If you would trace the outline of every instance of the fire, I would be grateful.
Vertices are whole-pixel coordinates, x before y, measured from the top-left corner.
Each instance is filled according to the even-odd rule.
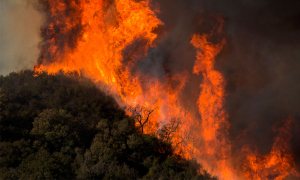
[[[225,81],[221,73],[214,69],[214,58],[221,50],[226,41],[223,38],[219,43],[215,45],[206,40],[215,32],[213,30],[210,35],[205,34],[201,35],[194,35],[191,42],[197,50],[197,59],[195,62],[193,73],[197,74],[202,73],[204,79],[202,84],[200,85],[201,91],[198,101],[199,112],[202,118],[201,131],[202,129],[201,136],[203,139],[204,146],[199,153],[199,155],[207,167],[212,166],[211,161],[215,163],[213,166],[218,172],[214,172],[213,168],[209,170],[214,174],[218,173],[219,175],[225,179],[236,179],[233,173],[234,171],[230,166],[230,156],[231,146],[227,137],[227,133],[229,126],[229,124],[226,119],[227,115],[223,108],[225,92],[224,94]],[[219,34],[221,32],[224,21],[222,19],[218,18],[221,24],[218,30]]]
[[[141,93],[141,88],[137,82],[138,77],[133,77],[129,70],[133,62],[129,62],[128,67],[122,67],[122,50],[136,39],[142,39],[145,43],[141,53],[147,49],[152,43],[157,36],[151,31],[161,23],[155,16],[148,6],[148,2],[143,1],[138,3],[131,0],[117,0],[113,5],[109,5],[107,1],[103,1],[95,0],[88,3],[84,0],[77,2],[73,0],[69,6],[75,10],[74,15],[70,16],[66,15],[67,7],[65,1],[50,0],[46,2],[51,8],[51,19],[54,19],[47,27],[43,27],[42,31],[50,37],[45,44],[47,51],[42,58],[40,63],[35,68],[36,71],[46,71],[50,73],[56,73],[61,70],[66,71],[79,71],[84,70],[84,73],[96,81],[102,81],[109,85],[114,93],[119,92],[122,98],[133,98],[137,96]],[[75,36],[72,32],[82,28],[85,34],[79,35],[78,40],[73,37],[69,37],[62,45],[63,47],[58,48],[60,41],[61,36],[70,33]],[[77,41],[75,50],[70,48],[70,41]],[[54,63],[48,64],[45,59],[55,59]],[[55,27],[60,29],[56,32]]]
[[[140,57],[145,57],[148,48],[154,46],[153,41],[158,36],[151,31],[157,27],[163,24],[149,7],[149,1],[120,0],[112,1],[91,0],[89,1],[83,0],[66,5],[66,0],[45,0],[46,4],[50,7],[50,23],[41,28],[43,36],[47,38],[42,48],[42,56],[35,67],[35,71],[45,71],[51,74],[54,74],[62,70],[65,72],[71,71],[75,71],[92,79],[96,82],[104,82],[109,88],[111,94],[118,95],[126,106],[133,108],[139,106],[140,108],[141,121],[144,121],[148,116],[147,112],[156,109],[151,115],[144,128],[144,133],[152,133],[156,132],[159,126],[167,124],[169,119],[190,119],[191,123],[192,115],[185,110],[180,103],[178,95],[183,88],[188,78],[188,73],[184,72],[167,77],[166,82],[161,82],[131,70],[134,65],[138,62]],[[174,133],[172,140],[174,144],[181,144],[182,139],[180,138],[189,128],[187,123]],[[126,60],[122,54],[128,46],[134,46],[133,51],[126,52]],[[83,34],[76,34],[78,39],[72,36],[68,38],[66,34],[71,34],[77,30]],[[175,81],[180,83],[174,88],[170,86]],[[66,14],[67,10],[73,10],[71,15]],[[127,114],[133,114],[129,109]]]
[[[290,118],[286,120],[284,125],[277,130],[278,134],[277,137],[275,137],[273,146],[269,155],[261,156],[256,150],[252,151],[250,147],[244,147],[244,151],[248,154],[244,163],[243,170],[244,174],[247,179],[255,179],[259,180],[268,179],[282,180],[287,176],[291,174],[297,174],[295,167],[295,162],[293,161],[293,157],[291,152],[290,141],[292,137],[290,133],[293,122],[293,119]],[[299,178],[299,173],[298,176]]]
[[[141,128],[142,133],[155,133],[163,128],[167,128],[173,134],[165,134],[165,138],[171,142],[177,153],[187,158],[197,158],[209,172],[225,180],[242,179],[268,179],[270,175],[277,174],[276,178],[281,179],[296,171],[289,153],[284,151],[288,148],[288,143],[276,137],[271,154],[265,157],[259,156],[257,152],[248,150],[249,155],[245,158],[242,173],[233,165],[232,144],[228,136],[230,125],[227,119],[227,114],[224,109],[225,87],[226,83],[222,74],[214,68],[215,58],[220,52],[225,44],[225,39],[221,38],[217,44],[210,43],[208,39],[213,36],[215,32],[222,35],[223,18],[215,17],[220,26],[212,30],[210,34],[193,34],[191,44],[197,49],[197,56],[194,65],[193,73],[204,77],[200,86],[201,90],[198,100],[198,109],[201,119],[194,113],[190,111],[182,102],[180,98],[186,83],[190,80],[191,73],[184,71],[174,74],[167,74],[163,81],[142,73],[136,68],[137,64],[145,59],[148,49],[155,46],[155,41],[157,37],[153,30],[164,24],[150,7],[150,1],[122,0],[78,0],[74,1],[62,0],[43,0],[49,10],[49,15],[47,23],[41,29],[44,40],[41,50],[41,56],[34,68],[35,72],[47,71],[50,75],[61,71],[65,72],[74,71],[95,81],[95,83],[102,82],[108,87],[109,93],[120,98],[120,104],[127,108],[127,113],[137,117],[138,121],[136,125]],[[280,130],[278,135],[290,137],[285,130]],[[289,125],[284,126],[288,129]]]

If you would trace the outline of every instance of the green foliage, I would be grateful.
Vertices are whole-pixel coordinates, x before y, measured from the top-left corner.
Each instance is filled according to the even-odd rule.
[[[73,147],[78,144],[77,140],[79,136],[77,132],[73,130],[76,130],[75,123],[76,123],[73,116],[69,114],[67,114],[65,110],[45,109],[42,113],[38,114],[40,115],[34,119],[33,125],[33,129],[31,130],[31,134],[37,136],[40,140],[45,143],[44,147],[48,146],[49,148],[53,147],[53,150],[60,150],[61,147],[68,146]]]
[[[7,77],[0,76],[0,123],[1,129],[0,158],[0,179],[212,179],[209,175],[200,173],[201,166],[194,161],[189,161],[173,154],[173,150],[170,144],[158,139],[153,135],[143,135],[134,125],[134,118],[126,116],[123,110],[119,107],[113,98],[104,94],[91,82],[72,73],[72,78],[62,74],[54,76],[43,73],[35,77],[33,71],[25,71],[20,73],[12,73]]]

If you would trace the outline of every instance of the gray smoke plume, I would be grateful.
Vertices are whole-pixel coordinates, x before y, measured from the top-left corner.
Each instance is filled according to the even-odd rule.
[[[19,71],[23,69],[32,69],[38,58],[40,51],[38,47],[39,42],[41,42],[40,33],[40,28],[43,22],[43,15],[36,10],[33,6],[32,1],[31,2],[24,0],[1,0],[0,3],[0,75],[6,75],[13,71]]]

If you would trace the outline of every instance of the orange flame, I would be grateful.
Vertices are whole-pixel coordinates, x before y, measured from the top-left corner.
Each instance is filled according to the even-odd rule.
[[[92,0],[87,3],[83,0],[76,4],[74,0],[71,5],[83,14],[75,14],[78,18],[82,27],[84,27],[84,33],[82,38],[75,49],[71,50],[66,44],[64,47],[64,53],[59,53],[56,42],[60,37],[55,36],[48,40],[50,46],[48,49],[51,58],[55,58],[55,62],[50,64],[45,62],[35,68],[36,71],[46,71],[49,73],[56,73],[61,70],[66,71],[77,71],[84,70],[85,73],[96,81],[102,81],[110,85],[113,92],[122,92],[120,94],[123,99],[137,97],[141,92],[141,88],[137,82],[138,77],[133,77],[129,71],[128,67],[122,70],[122,49],[133,42],[137,38],[142,38],[146,41],[145,45],[145,49],[151,45],[156,36],[151,31],[161,23],[155,16],[148,6],[148,2],[143,1],[138,3],[131,0],[116,0],[115,4],[108,6],[107,1]],[[54,34],[53,26],[63,26],[61,34],[72,30],[79,24],[70,20],[70,18],[65,18],[64,22],[59,19],[52,23],[48,29],[46,34]],[[62,0],[49,0],[48,2],[51,9],[51,16],[56,17],[65,16],[66,7]],[[108,8],[107,11],[103,9]]]
[[[198,155],[200,156],[205,166],[210,167],[209,171],[214,174],[219,174],[224,179],[236,179],[234,171],[230,166],[230,156],[231,146],[227,136],[227,132],[230,124],[226,121],[227,115],[223,108],[225,94],[224,93],[225,81],[221,73],[214,69],[214,61],[215,57],[221,50],[226,41],[223,38],[220,43],[214,45],[206,40],[213,34],[209,35],[205,34],[201,35],[194,35],[191,42],[197,49],[197,59],[194,66],[194,73],[197,74],[202,73],[204,79],[202,84],[200,85],[201,91],[198,101],[198,105],[202,120],[201,129],[201,135],[204,145]],[[221,25],[218,30],[220,34],[223,23],[223,20],[219,18]]]
[[[250,147],[245,146],[243,151],[247,153],[246,159],[244,163],[243,170],[244,174],[247,179],[254,179],[259,180],[268,179],[281,180],[291,174],[295,174],[298,178],[300,177],[295,168],[295,163],[291,152],[290,141],[292,137],[290,133],[293,122],[293,119],[289,118],[282,127],[277,130],[278,134],[274,141],[273,146],[269,155],[262,156],[257,151],[251,151]]]

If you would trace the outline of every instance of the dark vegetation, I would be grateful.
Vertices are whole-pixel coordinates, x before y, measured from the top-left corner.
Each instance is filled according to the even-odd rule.
[[[153,135],[143,134],[134,125],[136,120],[126,115],[111,96],[107,96],[102,92],[91,82],[72,73],[72,78],[61,74],[55,76],[44,73],[34,77],[34,72],[27,70],[19,73],[12,73],[5,77],[0,76],[1,140],[0,151],[1,179],[213,179],[193,160],[186,160],[179,156],[174,154],[172,148],[169,143],[158,138]]]

